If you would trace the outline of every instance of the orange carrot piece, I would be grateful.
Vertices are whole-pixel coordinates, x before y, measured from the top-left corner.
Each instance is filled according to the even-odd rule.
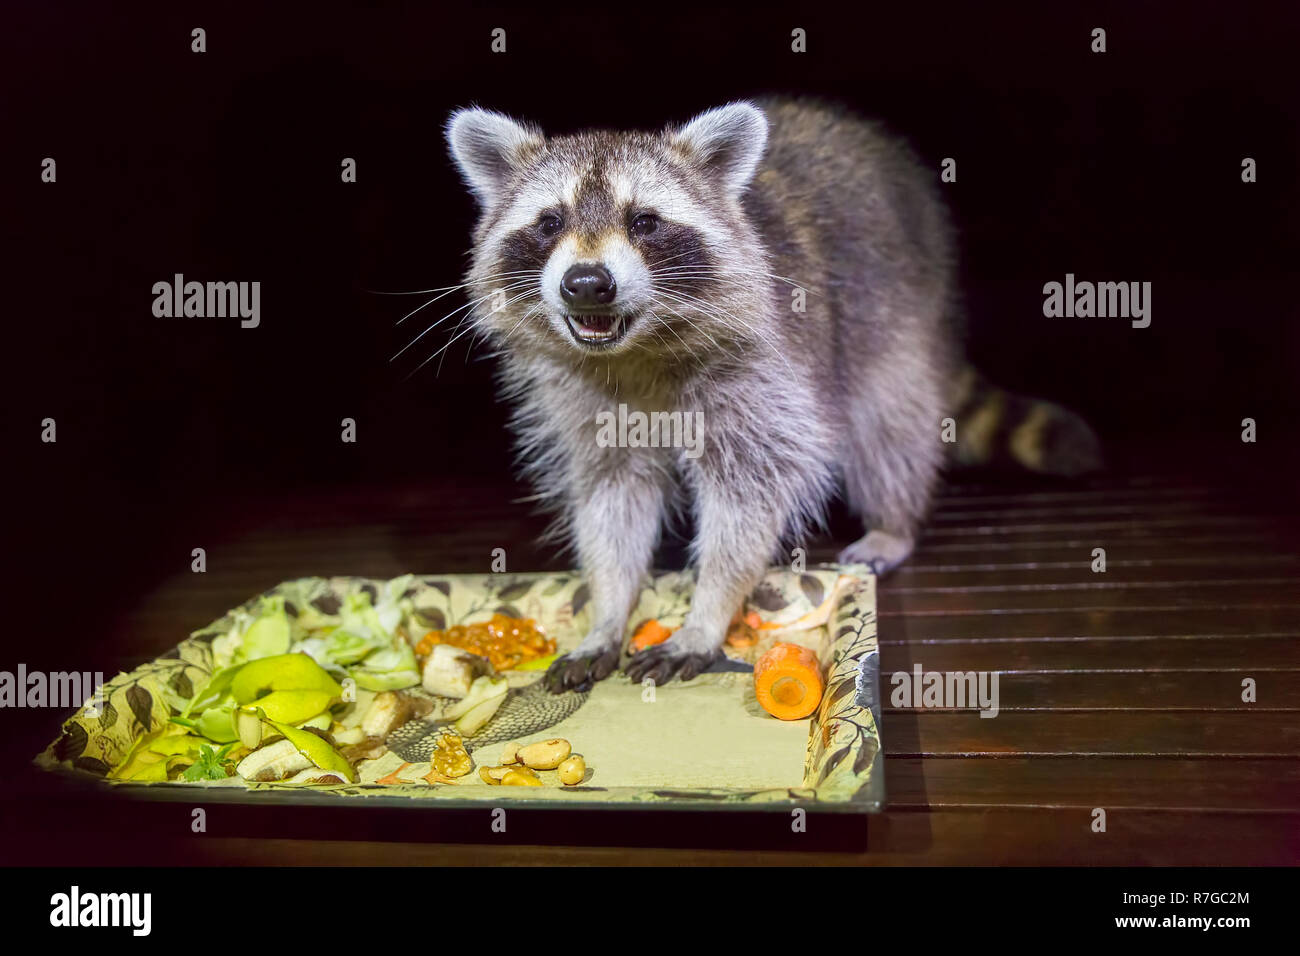
[[[654,619],[649,619],[638,627],[632,638],[633,653],[643,650],[648,647],[662,643],[677,629],[666,627]]]
[[[807,648],[789,643],[777,643],[758,659],[754,671],[755,692],[760,705],[773,716],[785,720],[796,720],[809,716],[817,708],[824,690],[819,661],[814,653]]]
[[[757,643],[757,637],[752,626],[749,625],[745,619],[738,619],[732,622],[725,641],[729,646],[741,648],[752,646]]]

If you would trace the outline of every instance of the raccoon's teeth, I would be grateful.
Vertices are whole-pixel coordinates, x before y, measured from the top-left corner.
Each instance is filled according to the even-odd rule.
[[[577,334],[582,338],[595,339],[609,338],[616,333],[619,319],[612,315],[588,315],[576,316],[570,315],[568,318]]]

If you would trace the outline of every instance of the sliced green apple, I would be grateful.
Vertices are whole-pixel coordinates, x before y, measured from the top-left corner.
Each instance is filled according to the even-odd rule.
[[[317,715],[305,721],[298,722],[298,726],[303,729],[312,728],[329,731],[334,722],[333,717],[330,713],[326,712]]]
[[[334,697],[330,692],[318,690],[277,690],[263,697],[256,699],[253,703],[264,712],[269,719],[297,725],[326,711]]]
[[[332,697],[342,696],[342,687],[314,660],[306,654],[292,653],[261,658],[245,664],[233,678],[230,686],[231,692],[238,703],[247,704],[268,691],[297,690],[311,690],[325,692]]]
[[[228,743],[238,739],[238,733],[234,723],[233,705],[219,707],[215,707],[204,711],[195,722],[195,728],[202,736],[216,743]]]

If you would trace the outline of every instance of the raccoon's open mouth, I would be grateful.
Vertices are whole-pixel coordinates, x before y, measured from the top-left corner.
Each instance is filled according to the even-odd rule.
[[[631,316],[608,314],[566,314],[565,319],[571,333],[577,343],[584,346],[608,346],[616,343],[624,337],[631,321]]]

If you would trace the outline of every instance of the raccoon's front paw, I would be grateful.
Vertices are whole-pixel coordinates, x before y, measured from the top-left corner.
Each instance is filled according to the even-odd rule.
[[[557,694],[574,689],[586,689],[592,682],[605,679],[617,668],[621,652],[620,644],[599,646],[589,650],[580,647],[574,651],[555,660],[544,675],[543,682],[547,689]]]
[[[690,628],[682,628],[661,644],[651,646],[636,653],[624,670],[633,682],[639,683],[649,677],[656,685],[666,683],[676,674],[683,681],[690,680],[705,670],[721,656],[721,641],[713,641],[701,632]]]

